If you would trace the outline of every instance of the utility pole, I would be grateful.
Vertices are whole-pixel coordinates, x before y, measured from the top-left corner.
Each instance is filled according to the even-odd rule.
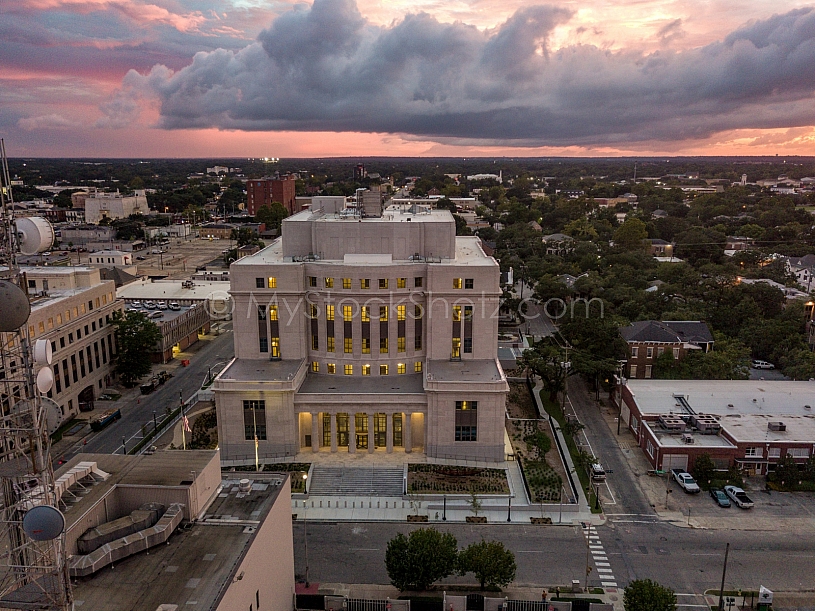
[[[725,583],[727,564],[728,560],[729,548],[729,541],[726,546],[726,549],[724,562],[722,576],[719,598],[718,610],[722,611],[724,608],[724,604],[723,595]]]
[[[617,434],[619,437],[621,429],[622,411],[622,384],[624,368],[628,360],[619,360],[619,368],[618,385],[619,389],[618,398],[618,405],[619,411],[618,411]]]

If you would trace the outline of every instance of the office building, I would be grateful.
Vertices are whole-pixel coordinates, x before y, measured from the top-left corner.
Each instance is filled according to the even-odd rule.
[[[289,214],[294,214],[298,209],[295,204],[295,179],[291,174],[278,178],[249,179],[246,184],[247,194],[247,210],[250,215],[255,215],[258,209],[264,205],[269,206],[274,202],[280,203],[288,210]]]

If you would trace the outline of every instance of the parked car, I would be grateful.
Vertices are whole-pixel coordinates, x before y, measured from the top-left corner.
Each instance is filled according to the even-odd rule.
[[[143,306],[142,305],[141,301],[133,301],[129,303],[129,306],[135,308],[140,308]]]
[[[154,319],[158,319],[163,318],[164,315],[162,311],[158,310],[153,312],[149,315],[149,318]]]
[[[731,506],[731,502],[730,500],[723,490],[716,488],[710,488],[710,495],[714,500],[720,507],[727,508]]]
[[[161,310],[166,310],[168,307],[167,302],[163,301],[160,301],[156,303],[158,309]]]
[[[699,493],[701,489],[689,473],[682,469],[675,468],[670,470],[673,478],[686,493]]]
[[[756,369],[763,369],[770,370],[775,369],[775,365],[767,361],[759,360],[752,360],[752,367]]]
[[[154,302],[150,301],[145,301],[143,305],[144,305],[144,308],[149,309],[156,309],[156,305]]]
[[[135,259],[139,260],[143,260],[141,261],[145,260],[145,257],[140,255],[135,257],[137,258]]]
[[[743,489],[736,486],[729,485],[725,486],[724,490],[727,495],[739,508],[746,509],[752,508],[754,505],[753,501],[747,496]]]
[[[601,464],[599,463],[593,463],[590,468],[591,475],[591,479],[595,481],[604,481],[606,478],[606,473]]]
[[[176,302],[170,302],[169,305],[169,309],[175,311],[177,311],[181,309],[181,305]]]

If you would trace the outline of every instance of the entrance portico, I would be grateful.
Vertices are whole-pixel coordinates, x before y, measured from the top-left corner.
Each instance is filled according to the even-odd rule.
[[[411,453],[414,449],[421,451],[424,445],[426,419],[424,412],[413,409],[409,411],[395,411],[391,408],[387,411],[313,411],[299,413],[300,441],[301,452],[309,448],[314,452],[347,452],[353,454],[357,452],[372,453],[383,450],[387,453],[392,453],[395,448],[402,448],[405,453]]]

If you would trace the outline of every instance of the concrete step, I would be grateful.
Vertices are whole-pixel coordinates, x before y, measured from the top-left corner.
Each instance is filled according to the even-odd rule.
[[[344,496],[402,496],[404,484],[403,477],[404,473],[403,468],[367,467],[332,467],[315,465],[312,471],[311,480],[309,484],[309,493],[313,495]]]

